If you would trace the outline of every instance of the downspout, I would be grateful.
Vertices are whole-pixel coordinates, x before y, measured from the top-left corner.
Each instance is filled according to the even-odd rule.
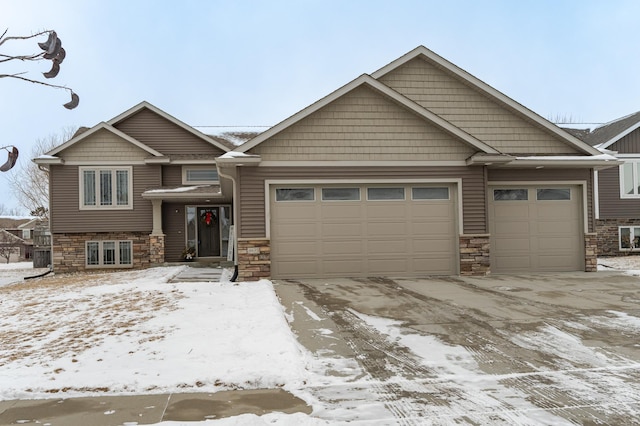
[[[217,168],[219,176],[232,180],[233,190],[233,221],[235,232],[233,241],[234,265],[234,272],[231,281],[235,282],[238,276],[238,235],[239,235],[237,210],[236,205],[236,200],[238,199],[236,178],[231,175],[223,173],[221,167],[216,163]],[[236,170],[236,166],[234,166],[234,170]]]

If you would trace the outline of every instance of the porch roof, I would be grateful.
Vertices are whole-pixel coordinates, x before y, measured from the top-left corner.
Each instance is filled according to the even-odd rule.
[[[197,200],[203,200],[211,198],[220,198],[222,194],[220,185],[197,185],[193,186],[164,187],[146,190],[142,194],[143,198],[151,200],[176,200],[180,201]]]

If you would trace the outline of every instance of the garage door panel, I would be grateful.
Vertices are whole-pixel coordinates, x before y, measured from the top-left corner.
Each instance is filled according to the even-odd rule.
[[[544,270],[549,271],[559,271],[566,270],[566,265],[571,264],[574,260],[573,256],[569,255],[563,255],[557,254],[553,255],[544,255],[539,257],[539,267]]]
[[[286,208],[282,208],[272,209],[272,214],[275,213],[274,218],[280,220],[292,220],[297,221],[307,219],[314,220],[317,216],[317,207],[315,203],[307,202],[294,203],[290,202],[282,202],[276,204],[281,205],[286,205]]]
[[[436,237],[441,236],[445,236],[449,238],[454,234],[455,230],[453,225],[450,220],[435,220],[435,221],[426,223],[414,222],[413,225],[413,232],[417,235],[427,235]]]
[[[322,263],[322,269],[321,274],[327,276],[361,276],[365,270],[362,259],[358,258],[350,258],[346,259],[342,258],[336,258],[334,259],[325,259]],[[305,276],[309,276],[307,273]]]
[[[408,210],[405,201],[401,203],[395,202],[369,202],[366,211],[366,217],[371,220],[396,220],[399,218],[405,218]]]
[[[333,237],[354,238],[358,238],[362,235],[363,229],[362,231],[363,225],[359,222],[353,222],[351,221],[347,223],[342,222],[336,223],[326,222],[321,224],[321,232],[324,237]]]
[[[341,219],[358,218],[362,217],[362,206],[359,204],[355,204],[352,202],[344,202],[333,201],[329,202],[320,203],[321,215],[323,220],[334,219]]]
[[[516,219],[521,219],[528,220],[529,214],[529,205],[522,201],[515,201],[511,202],[507,201],[501,201],[499,202],[495,202],[496,207],[495,214],[496,219],[502,219],[506,218],[511,220]]]
[[[569,205],[563,205],[564,202],[555,202],[555,206],[553,202],[545,202],[545,205],[538,206],[537,212],[539,219],[554,219],[569,220],[573,221],[576,217],[576,210],[573,206]]]
[[[368,259],[367,266],[367,270],[372,274],[376,274],[385,275],[392,274],[401,275],[406,274],[407,269],[409,271],[407,259],[403,258],[381,258],[379,259]]]
[[[417,273],[433,275],[449,275],[449,271],[453,268],[455,268],[454,260],[450,257],[437,257],[433,258],[421,258],[413,259],[412,262],[413,270],[417,272]]]
[[[373,238],[384,236],[407,235],[407,222],[368,222],[366,229],[367,235]]]
[[[336,255],[351,255],[354,253],[360,253],[363,248],[363,242],[359,239],[357,240],[343,240],[327,241],[325,240],[321,242],[321,253],[327,254],[332,253]],[[315,242],[314,246],[318,244]]]
[[[498,258],[495,262],[494,266],[498,269],[503,272],[518,272],[530,270],[532,266],[531,262],[531,258],[527,252],[525,255],[520,256],[516,255],[508,256],[502,256]]]
[[[302,241],[285,241],[277,246],[277,255],[288,256],[317,256],[317,244],[309,241],[300,240]]]
[[[443,253],[442,247],[447,247],[450,243],[450,239],[445,236],[439,238],[419,239],[412,240],[413,252],[421,255],[427,253]]]
[[[520,235],[524,236],[528,238],[530,225],[529,221],[523,221],[519,220],[515,221],[505,221],[507,220],[498,222],[494,226],[494,230],[498,235],[502,235],[506,236],[511,235]]]
[[[572,238],[567,238],[558,237],[554,238],[542,238],[538,239],[538,248],[545,251],[552,252],[557,252],[560,254],[567,251],[572,249],[574,246],[574,242]]]
[[[408,244],[406,239],[384,240],[368,239],[366,242],[367,255],[396,255],[399,253],[406,253]]]
[[[411,215],[414,220],[422,218],[430,219],[435,218],[450,219],[451,211],[451,203],[439,203],[415,202],[411,209]]]
[[[287,224],[276,225],[272,230],[272,234],[277,238],[292,238],[300,240],[312,238],[317,234],[317,225],[313,223],[285,223]]]

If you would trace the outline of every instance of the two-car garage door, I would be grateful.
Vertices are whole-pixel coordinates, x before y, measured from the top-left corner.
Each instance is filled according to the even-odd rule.
[[[271,274],[275,278],[392,276],[453,275],[457,273],[458,264],[457,247],[456,193],[454,184],[350,184],[334,185],[274,185],[270,187]]]

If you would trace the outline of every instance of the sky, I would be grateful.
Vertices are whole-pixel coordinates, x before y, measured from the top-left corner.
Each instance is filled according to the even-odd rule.
[[[640,4],[637,0],[487,0],[394,0],[269,0],[184,0],[179,2],[160,0],[19,0],[0,0],[0,32],[8,29],[7,36],[26,35],[54,28],[68,53],[58,76],[49,82],[71,88],[80,96],[80,105],[70,112],[61,106],[69,100],[68,92],[7,78],[0,78],[0,146],[15,145],[21,150],[21,163],[29,161],[35,141],[61,134],[70,127],[93,126],[114,117],[145,100],[191,126],[273,126],[364,73],[369,74],[422,44],[545,118],[590,123],[607,122],[640,110],[640,80],[637,76],[640,39],[637,26]],[[26,71],[26,77],[38,78],[51,67],[49,62],[0,64],[0,73]],[[4,174],[0,174],[0,204],[7,208],[18,207]],[[4,44],[0,52],[36,53],[38,49],[34,41]],[[196,127],[203,132],[215,132],[215,127]],[[6,152],[0,152],[0,163],[6,159]]]

